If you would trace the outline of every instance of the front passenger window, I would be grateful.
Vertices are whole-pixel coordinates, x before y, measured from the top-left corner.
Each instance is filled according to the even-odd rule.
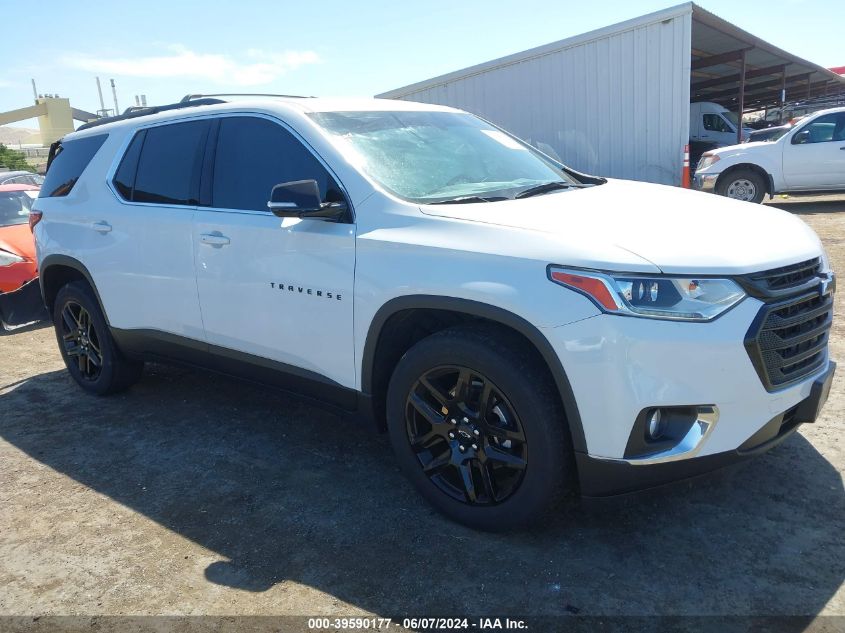
[[[343,197],[337,184],[320,162],[298,139],[280,125],[264,118],[254,117],[225,117],[220,120],[212,190],[212,207],[269,212],[267,205],[272,188],[279,183],[312,179],[317,181],[323,202],[342,202]]]
[[[797,133],[793,139],[793,144],[822,143],[822,142],[841,141],[845,140],[845,113],[832,113],[820,117],[808,124]]]

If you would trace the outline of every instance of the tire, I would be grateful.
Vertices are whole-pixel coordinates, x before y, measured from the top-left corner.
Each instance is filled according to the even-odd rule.
[[[501,531],[522,527],[538,519],[574,487],[575,473],[569,432],[553,381],[524,341],[503,329],[469,325],[456,327],[433,334],[414,345],[398,362],[388,388],[386,405],[388,433],[401,470],[424,497],[441,513],[474,529]],[[487,394],[486,414],[481,416],[481,394]]]
[[[69,372],[80,387],[92,394],[104,395],[123,391],[139,380],[142,374],[144,362],[125,359],[115,344],[96,298],[89,285],[83,281],[74,281],[61,288],[56,297],[53,313],[53,321],[60,352]]]
[[[764,178],[758,172],[748,169],[737,169],[726,174],[719,179],[717,183],[716,190],[719,194],[733,199],[742,200],[755,203],[761,203],[766,194],[766,190],[767,184]]]

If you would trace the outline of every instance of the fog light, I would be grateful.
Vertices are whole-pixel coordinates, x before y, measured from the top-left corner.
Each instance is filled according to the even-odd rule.
[[[652,440],[658,439],[663,435],[666,425],[662,413],[660,409],[655,409],[650,415],[648,419],[647,426],[648,438]]]

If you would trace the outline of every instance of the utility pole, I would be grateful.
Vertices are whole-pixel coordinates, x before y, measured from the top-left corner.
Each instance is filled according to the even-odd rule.
[[[96,82],[99,98],[100,106],[100,115],[105,117],[105,108],[101,85],[99,77],[96,77]]]
[[[109,80],[112,89],[115,109],[115,114],[116,116],[120,114],[117,97],[115,82],[113,78]]]

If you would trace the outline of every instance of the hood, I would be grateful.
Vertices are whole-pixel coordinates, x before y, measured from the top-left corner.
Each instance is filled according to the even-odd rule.
[[[707,153],[723,156],[729,154],[751,152],[756,152],[758,148],[771,148],[776,141],[753,141],[745,143],[726,146],[714,149],[708,150]]]
[[[510,227],[554,235],[561,246],[560,261],[550,263],[566,264],[567,245],[582,252],[585,245],[594,245],[597,250],[613,246],[627,250],[650,262],[665,273],[690,274],[739,274],[769,269],[821,256],[822,247],[815,233],[800,219],[786,212],[767,206],[732,200],[711,194],[662,185],[611,179],[606,184],[580,189],[565,190],[524,199],[489,203],[427,206],[421,208],[425,214]]]
[[[27,223],[20,225],[16,225],[0,227],[0,249],[13,253],[31,261],[35,261],[35,239]]]

